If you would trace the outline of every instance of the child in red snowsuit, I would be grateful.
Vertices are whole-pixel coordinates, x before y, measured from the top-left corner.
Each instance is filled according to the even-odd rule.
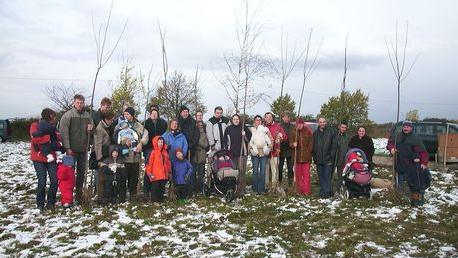
[[[73,189],[75,184],[74,165],[74,157],[67,155],[65,155],[62,160],[62,162],[58,164],[57,172],[58,182],[58,187],[61,193],[61,202],[64,207],[70,207],[73,203]]]

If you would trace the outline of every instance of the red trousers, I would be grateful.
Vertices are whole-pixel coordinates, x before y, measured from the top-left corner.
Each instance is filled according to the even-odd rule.
[[[69,203],[67,204],[72,204],[73,202],[73,189],[75,185],[75,176],[74,169],[61,163],[59,163],[57,171],[58,183],[58,187],[61,193],[61,203],[64,204]]]
[[[308,195],[311,194],[311,190],[310,171],[310,163],[296,163],[295,167],[295,171],[296,183],[298,194],[304,195]]]

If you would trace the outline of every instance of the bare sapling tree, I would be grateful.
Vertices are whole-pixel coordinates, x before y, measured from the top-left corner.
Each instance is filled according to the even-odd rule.
[[[113,2],[112,0],[110,7],[105,25],[100,24],[97,29],[94,23],[94,18],[92,15],[92,28],[93,32],[94,40],[96,46],[97,62],[97,66],[93,84],[91,98],[90,107],[92,111],[96,86],[98,77],[102,68],[106,65],[114,53],[117,48],[120,41],[126,29],[128,21],[127,18],[124,24],[122,30],[118,36],[114,44],[111,48],[107,49],[107,41],[108,33],[110,26],[111,18],[113,7]]]
[[[240,108],[243,104],[243,113],[246,113],[247,104],[250,107],[266,96],[264,92],[255,91],[253,87],[253,81],[257,78],[263,75],[269,66],[269,62],[261,54],[262,44],[260,37],[264,27],[256,21],[256,11],[250,14],[248,1],[245,1],[245,8],[241,19],[236,18],[236,26],[237,50],[234,51],[224,56],[224,60],[227,71],[222,79],[219,80],[224,89],[236,112],[240,113]]]
[[[299,52],[297,48],[297,44],[295,43],[291,50],[288,41],[288,34],[284,38],[283,26],[281,30],[280,47],[280,59],[278,63],[275,59],[272,63],[272,69],[277,75],[280,79],[281,84],[280,85],[280,99],[282,99],[284,91],[285,83],[288,78],[295,68],[298,63],[302,58],[305,49]]]
[[[405,37],[403,44],[400,41],[398,30],[398,25],[396,22],[396,27],[395,38],[394,42],[390,40],[385,39],[385,43],[387,50],[388,55],[393,72],[395,77],[397,88],[397,105],[396,122],[399,122],[400,112],[401,85],[401,83],[407,78],[418,59],[419,54],[417,54],[411,64],[407,66],[407,60],[406,62],[407,54],[408,36],[409,30],[408,32],[409,26],[407,20],[406,25]]]

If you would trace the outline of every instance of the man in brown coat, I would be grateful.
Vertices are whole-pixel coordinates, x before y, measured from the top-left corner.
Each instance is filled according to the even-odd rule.
[[[312,158],[313,144],[313,136],[312,129],[305,125],[303,118],[297,118],[296,125],[290,132],[289,140],[291,148],[293,148],[292,156],[295,161],[295,177],[297,188],[298,193],[302,195],[307,195],[311,194],[310,170],[310,166]]]

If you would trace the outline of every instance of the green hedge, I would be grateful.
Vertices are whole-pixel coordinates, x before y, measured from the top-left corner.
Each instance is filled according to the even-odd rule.
[[[10,120],[11,134],[11,141],[25,141],[30,140],[29,131],[30,126],[32,122],[37,119],[32,118],[28,118],[26,119],[18,119],[11,121]]]

